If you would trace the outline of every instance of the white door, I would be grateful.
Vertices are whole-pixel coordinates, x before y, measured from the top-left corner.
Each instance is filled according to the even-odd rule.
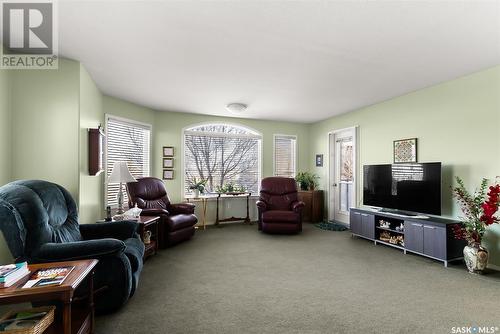
[[[355,205],[357,196],[356,177],[357,166],[356,163],[356,127],[331,132],[329,136],[329,151],[330,155],[329,168],[329,219],[342,223],[349,224],[349,209]]]

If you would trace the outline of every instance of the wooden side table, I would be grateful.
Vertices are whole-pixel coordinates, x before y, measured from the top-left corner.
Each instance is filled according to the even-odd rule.
[[[204,230],[206,227],[206,221],[207,205],[208,201],[212,199],[216,201],[216,217],[214,225],[216,226],[223,222],[243,221],[246,224],[253,224],[250,218],[249,209],[249,200],[253,195],[249,192],[245,192],[241,193],[229,193],[225,194],[219,193],[204,195],[198,196],[200,197],[186,196],[185,198],[187,202],[200,202],[202,205],[202,212],[201,221]],[[236,198],[241,198],[246,199],[246,217],[234,217],[221,219],[219,215],[219,202],[228,199],[233,199]]]
[[[150,244],[145,244],[145,252],[143,258],[144,261],[149,257],[156,254],[158,250],[159,246],[159,228],[160,216],[140,216],[138,220],[136,221],[139,225],[137,232],[144,243],[146,230],[151,232]],[[97,221],[97,223],[107,222],[103,219]],[[117,220],[113,220],[110,222],[114,222]]]
[[[324,192],[321,190],[316,190],[312,191],[298,191],[298,199],[306,204],[305,205],[303,211],[303,221],[306,222],[314,223],[323,221]]]
[[[156,255],[158,248],[159,227],[160,217],[158,216],[140,216],[138,221],[139,227],[138,232],[144,243],[146,230],[151,232],[150,244],[145,244],[144,260],[153,255]]]
[[[28,266],[31,273],[39,269],[47,269],[56,267],[73,266],[75,267],[62,284],[53,286],[36,287],[23,289],[22,287],[29,278],[29,274],[9,288],[0,289],[0,304],[14,304],[28,302],[61,301],[63,305],[62,314],[62,322],[56,320],[45,332],[49,334],[68,334],[75,333],[82,334],[93,333],[94,329],[93,277],[94,273],[94,269],[99,260],[92,259],[86,260],[33,264]],[[73,307],[72,303],[73,301],[74,292],[86,278],[88,282],[89,291],[88,302],[84,307]]]
[[[249,213],[249,199],[251,196],[251,192],[244,192],[240,193],[218,193],[217,198],[216,216],[216,220],[214,225],[218,225],[222,222],[227,222],[242,221],[246,224],[252,224]],[[229,218],[219,219],[219,200],[227,199],[230,198],[246,198],[246,217],[236,217],[232,216]]]

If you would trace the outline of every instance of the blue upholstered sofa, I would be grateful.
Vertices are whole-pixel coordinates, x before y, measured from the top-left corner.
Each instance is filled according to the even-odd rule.
[[[21,180],[0,187],[0,226],[13,257],[18,261],[26,261],[30,263],[51,262],[95,258],[99,260],[94,279],[96,313],[107,313],[118,309],[133,295],[138,283],[143,264],[144,245],[136,233],[137,223],[130,221],[79,225],[76,204],[67,190],[57,184],[38,180]]]

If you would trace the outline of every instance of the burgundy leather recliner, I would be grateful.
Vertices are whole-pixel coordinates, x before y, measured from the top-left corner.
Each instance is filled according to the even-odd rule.
[[[129,201],[129,207],[133,207],[137,202],[137,206],[142,209],[141,215],[146,216],[160,216],[161,218],[159,225],[159,233],[158,240],[160,248],[168,247],[189,239],[194,235],[195,230],[194,226],[198,220],[194,214],[195,204],[188,203],[172,204],[167,194],[164,184],[160,179],[153,177],[145,177],[143,178],[138,178],[136,182],[127,183],[127,190]]]
[[[261,183],[260,198],[257,202],[259,220],[258,225],[258,229],[264,232],[271,233],[285,233],[283,234],[299,233],[302,229],[302,211],[305,204],[298,200],[297,187],[296,182],[293,178],[275,177],[269,177],[263,179]]]

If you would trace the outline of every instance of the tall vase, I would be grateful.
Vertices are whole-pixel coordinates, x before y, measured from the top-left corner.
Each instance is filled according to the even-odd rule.
[[[469,272],[482,274],[486,268],[488,263],[488,254],[487,250],[480,246],[481,245],[474,244],[465,246],[463,251],[465,263]]]

